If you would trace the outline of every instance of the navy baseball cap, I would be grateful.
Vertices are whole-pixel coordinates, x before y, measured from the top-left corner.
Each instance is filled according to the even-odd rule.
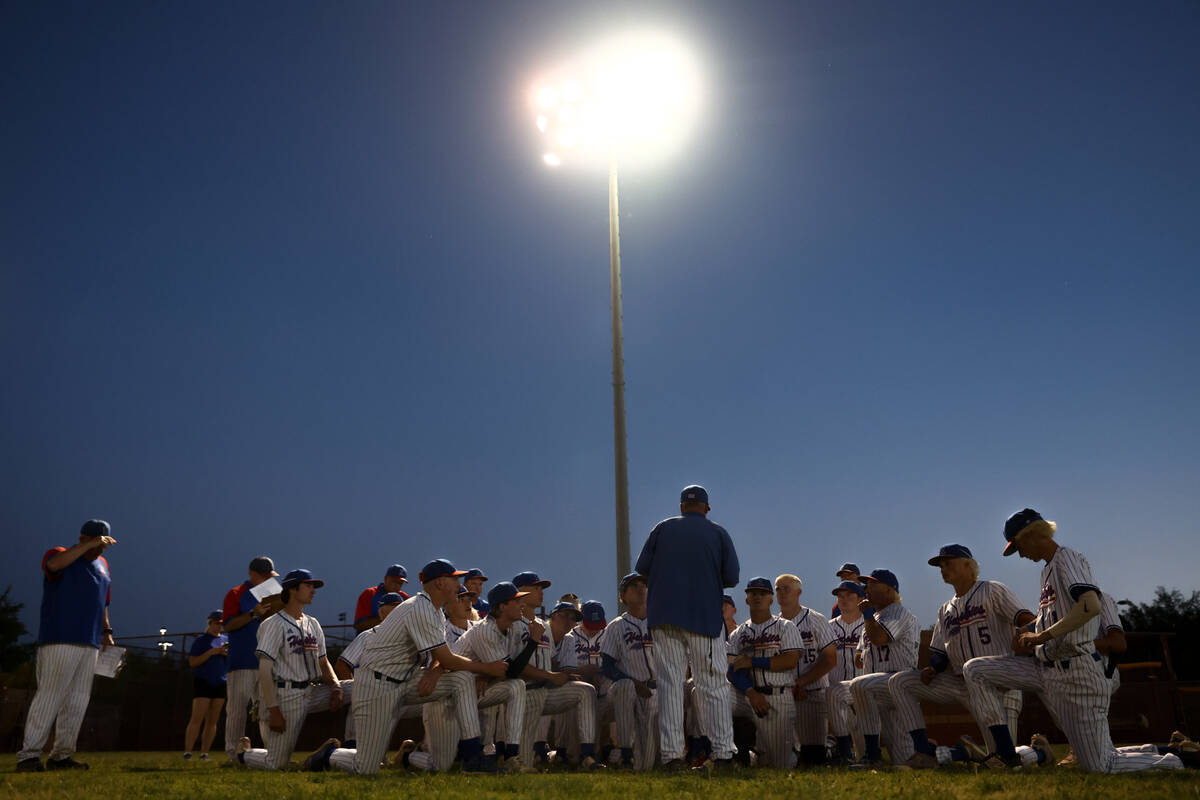
[[[273,562],[269,557],[263,556],[253,558],[249,565],[249,570],[258,574],[268,576],[277,576],[278,572],[275,572]]]
[[[541,579],[536,572],[530,571],[525,571],[518,574],[512,579],[512,583],[518,588],[523,588],[527,586],[538,586],[542,588],[547,588],[551,585],[551,581]]]
[[[767,577],[754,577],[746,584],[745,591],[764,591],[774,595],[772,582]]]
[[[1009,556],[1016,552],[1015,538],[1032,523],[1044,519],[1038,512],[1030,508],[1026,508],[1011,515],[1006,521],[1004,527],[1004,536],[1008,543],[1003,552],[1003,556]]]
[[[835,574],[838,577],[842,577],[844,573],[850,572],[856,575],[860,574],[860,570],[856,564],[850,562],[846,562],[839,568]]]
[[[402,565],[398,564],[394,564],[389,567],[385,573],[385,577],[399,577],[407,581],[407,569]]]
[[[218,609],[210,612],[207,616],[207,620],[212,621],[217,621],[219,622],[223,620],[223,611]]]
[[[708,495],[704,487],[697,485],[689,485],[682,490],[680,497],[680,503],[700,502],[707,504],[709,501]]]
[[[736,604],[731,596],[726,593],[723,597],[723,604],[728,604],[736,608]]]
[[[899,585],[897,577],[890,570],[882,569],[872,570],[869,576],[861,576],[859,581],[865,584],[870,581],[875,581],[889,586],[899,592]]]
[[[948,544],[941,547],[938,554],[928,560],[928,564],[935,567],[939,566],[944,558],[964,558],[969,559],[973,558],[971,551],[966,546],[957,544]]]
[[[399,593],[393,592],[389,592],[382,595],[379,600],[379,606],[392,605],[396,605],[402,603],[403,599]]]
[[[464,580],[478,578],[486,582],[488,579],[486,575],[478,568],[473,568],[466,571],[466,573],[463,577]]]
[[[570,613],[573,619],[577,622],[582,620],[582,612],[572,603],[564,601],[555,605],[551,612],[552,615],[561,611],[566,611]]]
[[[583,624],[585,628],[592,630],[598,630],[606,627],[606,616],[604,608],[601,602],[594,600],[590,600],[583,603],[580,610]]]
[[[469,596],[473,598],[478,598],[478,593],[474,592],[469,589],[464,585],[460,585],[455,597]]]
[[[646,582],[646,577],[635,571],[624,576],[621,580],[619,586],[619,590],[623,591],[626,588],[631,584],[639,580]]]
[[[302,583],[312,583],[317,588],[324,586],[324,581],[314,578],[312,572],[306,569],[297,569],[289,572],[280,583],[285,588],[293,588]]]
[[[419,580],[423,583],[429,582],[437,578],[446,576],[458,578],[465,574],[465,571],[456,570],[455,566],[447,559],[436,559],[424,565],[419,574]]]
[[[522,592],[511,582],[505,581],[501,581],[491,588],[487,595],[487,601],[492,609],[497,609],[499,605],[514,599],[526,596],[528,592]]]
[[[86,522],[81,526],[80,534],[89,537],[97,537],[110,535],[110,526],[106,521],[93,519]]]
[[[831,594],[836,596],[841,591],[850,591],[861,597],[865,596],[865,592],[862,584],[854,581],[844,581],[832,590]]]

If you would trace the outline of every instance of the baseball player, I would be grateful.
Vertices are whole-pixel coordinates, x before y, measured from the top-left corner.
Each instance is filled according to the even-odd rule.
[[[862,666],[858,661],[858,647],[862,639],[864,619],[859,604],[866,594],[861,583],[857,581],[844,581],[831,592],[837,599],[838,615],[829,621],[837,656],[836,664],[829,674],[828,695],[827,699],[830,727],[836,741],[838,760],[844,765],[854,761],[854,737],[861,737],[861,731],[852,709],[852,699],[850,693],[850,682],[864,673]],[[864,752],[865,748],[860,743],[859,752]]]
[[[346,718],[343,745],[347,747],[355,747],[355,727],[353,709],[353,677],[368,639],[376,628],[370,628],[358,634],[352,642],[345,647],[334,664],[334,670],[341,683],[344,704],[351,706]],[[400,595],[394,592],[385,594],[379,598],[378,610],[381,621],[403,601]]]
[[[842,582],[848,581],[857,583],[861,580],[858,566],[851,562],[845,562],[834,575]],[[841,613],[839,604],[835,603],[832,609],[830,620],[836,617]]]
[[[209,612],[206,622],[206,631],[195,638],[189,653],[189,665],[193,671],[193,695],[191,715],[185,733],[184,759],[191,759],[192,746],[199,738],[201,745],[200,759],[207,760],[212,742],[215,736],[221,711],[225,705],[228,644],[228,637],[221,631],[222,609]]]
[[[459,746],[465,772],[495,771],[495,765],[483,759],[474,674],[501,678],[508,667],[504,661],[478,662],[453,653],[445,643],[445,618],[442,608],[456,596],[462,572],[446,559],[435,559],[424,566],[419,575],[424,590],[405,601],[382,621],[366,642],[356,674],[354,709],[358,748],[326,747],[311,756],[305,767],[317,771],[330,767],[360,774],[372,774],[378,771],[395,725],[399,706],[428,703],[424,717],[436,768],[445,769],[453,758],[454,745],[447,735],[456,729],[442,718],[452,712],[458,723]],[[422,669],[430,655],[437,666]]]
[[[43,588],[36,665],[37,688],[27,715],[23,745],[18,755],[17,771],[40,772],[46,769],[87,769],[88,765],[74,759],[77,738],[89,701],[98,653],[115,643],[108,612],[111,578],[107,561],[102,554],[115,543],[107,521],[89,520],[82,525],[78,542],[70,547],[57,546],[47,551],[42,558]],[[39,756],[53,725],[55,732],[54,745],[45,767]]]
[[[610,694],[611,680],[605,676],[603,671],[602,640],[607,626],[606,613],[602,603],[594,599],[581,603],[581,621],[572,632],[576,650],[575,655],[576,671],[580,679],[592,684],[597,689],[597,704],[595,741],[599,744],[602,738],[607,740],[608,724],[614,720]]]
[[[578,668],[575,637],[573,631],[582,618],[580,606],[568,599],[560,599],[549,616],[549,632],[552,644],[552,670],[558,672],[566,672],[574,679],[581,680]],[[553,733],[547,737],[547,741],[555,746],[555,754],[552,763],[569,763],[568,753],[577,754],[579,750],[578,722],[577,715],[572,709],[553,718]],[[551,718],[544,714],[542,724],[546,724]],[[593,726],[591,741],[595,744],[595,730]],[[596,705],[598,710],[599,700],[597,696]]]
[[[703,713],[701,727],[709,730],[715,758],[705,763],[707,769],[732,766],[733,740],[732,723],[720,609],[723,589],[738,584],[740,569],[734,545],[726,530],[706,518],[711,509],[705,488],[691,484],[680,493],[680,515],[660,522],[649,534],[634,569],[646,577],[649,589],[648,614],[654,637],[655,674],[659,683],[659,724],[663,765],[670,769],[684,769],[684,686],[689,663]]]
[[[534,610],[543,604],[543,591],[551,585],[550,581],[541,579],[536,573],[526,571],[514,577],[513,584],[523,591],[524,620],[528,623],[536,623],[541,630],[540,636],[531,636],[537,631],[530,625],[531,639],[539,643],[527,671],[527,706],[521,742],[523,762],[531,764],[535,756],[542,763],[548,762],[548,746],[546,740],[537,738],[541,726],[543,714],[551,716],[569,711],[576,711],[580,741],[580,766],[584,769],[595,769],[604,766],[595,760],[596,690],[591,684],[571,679],[570,674],[553,670],[553,645],[545,623],[534,616]]]
[[[1088,560],[1079,552],[1059,545],[1054,539],[1056,525],[1028,507],[1010,516],[1004,525],[1005,557],[1019,551],[1022,558],[1045,562],[1041,575],[1041,595],[1033,632],[1024,632],[1015,639],[1013,656],[985,656],[972,659],[963,666],[968,695],[976,719],[991,730],[996,751],[985,763],[998,770],[1021,765],[1008,729],[1001,700],[1003,691],[1013,688],[1036,691],[1065,733],[1081,766],[1088,771],[1111,773],[1136,771],[1153,768],[1182,769],[1182,762],[1174,754],[1118,751],[1112,744],[1107,717],[1111,686],[1095,644],[1101,592],[1093,578]]]
[[[379,598],[388,593],[398,593],[404,601],[410,596],[401,589],[407,581],[407,570],[403,565],[393,564],[387,568],[383,581],[377,585],[363,590],[358,599],[356,606],[354,627],[358,633],[378,625],[381,620],[379,613]]]
[[[468,570],[463,579],[463,585],[470,591],[474,592],[477,597],[474,603],[473,607],[477,613],[479,619],[486,617],[490,606],[484,597],[483,585],[488,579],[481,569],[473,568]]]
[[[282,605],[278,595],[258,601],[251,592],[253,588],[276,576],[272,560],[264,555],[250,561],[247,580],[227,592],[223,604],[223,629],[229,638],[229,651],[226,687],[227,693],[225,731],[225,749],[230,762],[234,760],[236,746],[245,734],[248,704],[259,700],[258,685],[257,633],[263,620],[279,611]]]
[[[722,600],[722,617],[724,629],[724,637],[726,641],[738,625],[736,618],[736,606],[731,596],[725,593]]]
[[[865,673],[850,682],[850,691],[865,743],[863,766],[878,766],[882,764],[880,741],[882,730],[894,764],[904,763],[912,754],[910,738],[898,724],[888,687],[888,680],[897,672],[917,667],[919,643],[919,624],[915,616],[901,605],[898,579],[890,570],[879,569],[859,579],[865,586],[866,597],[859,605],[864,617],[862,637],[858,647]]]
[[[1110,678],[1110,702],[1120,685],[1120,673],[1117,667],[1119,656],[1127,651],[1127,643],[1115,601],[1110,594],[1104,593],[1101,598],[1101,607],[1099,631],[1101,635],[1095,641],[1096,649],[1105,659],[1105,674]],[[1066,757],[1058,762],[1058,766],[1073,766],[1077,764],[1073,751],[1069,751]],[[1021,754],[1021,747],[1016,750]]]
[[[615,722],[616,747],[621,751],[619,766],[624,769],[647,770],[654,764],[657,745],[658,708],[656,687],[655,658],[651,655],[654,643],[647,619],[647,585],[644,576],[632,572],[623,578],[620,585],[620,600],[628,610],[607,625],[601,643],[601,652],[604,675],[612,682],[609,691]]]
[[[780,616],[792,623],[799,633],[801,643],[800,652],[792,693],[795,703],[795,740],[798,744],[800,757],[806,766],[822,765],[827,762],[826,747],[826,734],[828,727],[828,701],[826,696],[829,683],[828,674],[837,666],[838,652],[833,632],[829,622],[823,615],[813,609],[802,606],[799,601],[802,591],[802,582],[795,574],[782,574],[775,579],[775,592],[780,608]]]
[[[257,650],[259,661],[260,692],[267,716],[260,719],[260,730],[265,748],[252,748],[249,738],[242,737],[235,750],[238,761],[252,769],[277,770],[287,766],[308,713],[326,708],[337,711],[343,703],[342,687],[327,658],[323,630],[316,619],[304,613],[304,607],[312,603],[316,590],[325,584],[305,568],[290,571],[281,582],[283,609],[259,626]]]
[[[477,620],[474,605],[477,598],[476,594],[463,586],[459,587],[455,599],[448,603],[445,610],[446,618],[445,630],[447,644],[453,649],[454,644],[471,626]]]
[[[781,616],[772,615],[771,608],[774,595],[771,581],[764,577],[755,577],[748,582],[745,589],[750,618],[735,630],[727,642],[732,713],[737,716],[751,717],[755,723],[757,749],[763,766],[788,769],[795,765],[793,746],[795,734],[795,703],[791,690],[796,681],[797,666],[800,662],[801,639],[799,629]]]
[[[979,580],[979,567],[969,548],[960,544],[947,544],[927,563],[940,569],[943,581],[954,588],[954,596],[939,608],[930,643],[930,665],[919,671],[915,669],[894,673],[888,684],[899,725],[911,737],[914,753],[903,765],[915,769],[929,769],[951,760],[966,761],[969,754],[960,748],[935,748],[928,739],[920,705],[921,699],[944,705],[968,706],[966,689],[962,674],[963,665],[973,657],[987,655],[1011,655],[1015,628],[1033,622],[1034,614],[1022,606],[1014,593],[1003,583]]]

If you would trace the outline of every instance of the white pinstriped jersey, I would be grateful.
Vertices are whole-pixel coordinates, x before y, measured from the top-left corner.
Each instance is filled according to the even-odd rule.
[[[781,616],[772,616],[767,620],[758,624],[748,620],[737,627],[730,636],[727,643],[727,653],[732,658],[742,655],[753,657],[771,657],[784,653],[800,650],[802,646],[800,631],[795,625]],[[796,670],[779,671],[752,667],[749,671],[753,685],[758,687],[777,686],[790,686],[795,682]]]
[[[800,636],[800,644],[801,658],[796,669],[797,676],[813,668],[823,650],[827,647],[835,644],[835,637],[829,621],[824,615],[812,609],[801,606],[799,613],[789,621],[797,630]],[[806,684],[803,689],[819,689],[828,687],[828,675],[823,675],[820,679]]]
[[[893,603],[876,612],[875,619],[887,632],[891,637],[885,645],[874,645],[867,639],[865,623],[860,637],[859,650],[863,651],[864,674],[883,672],[894,672],[916,668],[918,662],[919,638],[919,624],[915,616],[899,603]]]
[[[862,636],[863,620],[862,616],[852,623],[847,621],[840,615],[829,621],[834,643],[838,650],[838,663],[828,675],[830,681],[848,681],[864,673],[862,669],[855,664],[855,656]]]
[[[536,649],[529,663],[536,668],[545,671],[551,671],[553,667],[552,663],[553,655],[553,645],[549,630],[549,623],[536,617],[532,620],[537,622],[543,627],[543,632]],[[530,641],[530,633],[527,621],[522,620],[522,647]]]
[[[1110,594],[1104,593],[1101,597],[1101,611],[1099,617],[1099,631],[1096,638],[1104,637],[1110,630],[1124,630],[1115,601]]]
[[[269,658],[272,662],[272,673],[276,679],[290,681],[314,681],[320,677],[319,659],[327,655],[323,631],[317,619],[302,613],[299,619],[294,618],[284,609],[262,622],[257,633],[257,655]]]
[[[1087,560],[1080,552],[1060,545],[1049,561],[1043,568],[1041,578],[1042,587],[1035,629],[1039,633],[1062,619],[1083,593],[1090,590],[1100,594]],[[1038,647],[1038,656],[1044,660],[1055,661],[1091,653],[1095,650],[1094,643],[1099,627],[1098,619],[1094,617],[1082,626],[1060,638],[1055,638]]]
[[[1015,632],[1015,619],[1022,612],[1028,612],[1013,592],[1004,583],[980,580],[960,597],[956,595],[940,607],[932,635],[929,649],[947,656],[952,674],[961,674],[963,664],[973,657],[1012,655],[1012,639]]]
[[[428,653],[445,643],[445,618],[441,610],[436,608],[427,594],[420,592],[398,605],[375,629],[375,634],[366,641],[359,667],[373,670],[397,680],[408,680],[416,670],[425,663]]]
[[[511,660],[519,655],[523,648],[523,639],[527,629],[523,623],[517,622],[512,623],[507,632],[501,631],[495,617],[490,616],[472,626],[450,647],[455,654],[481,662],[491,662],[503,660]]]
[[[606,628],[591,632],[581,625],[576,626],[572,632],[575,645],[575,659],[577,667],[590,666],[602,667],[601,644]],[[605,696],[612,682],[601,674],[587,682],[596,686],[599,696]]]
[[[602,638],[601,653],[612,657],[621,671],[632,678],[641,681],[646,681],[654,678],[654,658],[652,654],[653,642],[647,620],[634,618],[629,612],[625,612],[608,625]]]
[[[554,670],[559,671],[577,668],[576,643],[572,632],[568,631],[559,641],[553,644],[552,663]]]
[[[468,621],[467,628],[460,628],[454,624],[447,618],[445,624],[445,635],[447,644],[452,646],[472,625],[472,621]]]
[[[374,632],[375,628],[373,627],[359,633],[351,643],[345,647],[339,656],[339,660],[345,661],[352,669],[357,669],[367,638]]]

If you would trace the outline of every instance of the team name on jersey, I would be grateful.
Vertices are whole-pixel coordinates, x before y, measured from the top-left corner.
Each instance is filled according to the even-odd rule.
[[[756,635],[752,634],[749,630],[739,636],[738,643],[739,648],[744,651],[749,649],[762,650],[768,650],[768,649],[779,650],[781,643],[781,637],[778,633],[768,632],[762,632]],[[806,635],[811,639],[811,633],[806,634],[802,632],[802,636]]]
[[[958,613],[947,616],[943,622],[947,630],[947,635],[953,636],[959,634],[962,629],[970,625],[986,622],[987,616],[985,608],[981,605],[969,605]]]
[[[311,652],[315,653],[318,649],[318,645],[316,637],[310,633],[289,632],[286,637],[287,644],[291,653],[296,654],[307,652]]]
[[[589,642],[580,637],[576,637],[576,644],[575,646],[577,659],[581,664],[586,662],[598,664],[601,663],[601,649],[599,636],[593,642]]]
[[[1048,584],[1042,588],[1039,603],[1039,610],[1051,607],[1057,602],[1057,597],[1054,585]]]
[[[623,635],[623,638],[626,648],[630,650],[642,650],[653,647],[652,637],[648,630],[644,634],[637,630],[631,626],[627,626],[626,630]]]

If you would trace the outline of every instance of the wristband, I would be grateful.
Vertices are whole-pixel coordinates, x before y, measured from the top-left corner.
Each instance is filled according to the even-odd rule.
[[[751,663],[752,667],[760,669],[769,670],[771,667],[771,658],[767,656],[759,656],[757,657],[751,657]]]
[[[875,610],[868,608],[862,612],[864,617],[869,620],[874,620],[875,616]]]

